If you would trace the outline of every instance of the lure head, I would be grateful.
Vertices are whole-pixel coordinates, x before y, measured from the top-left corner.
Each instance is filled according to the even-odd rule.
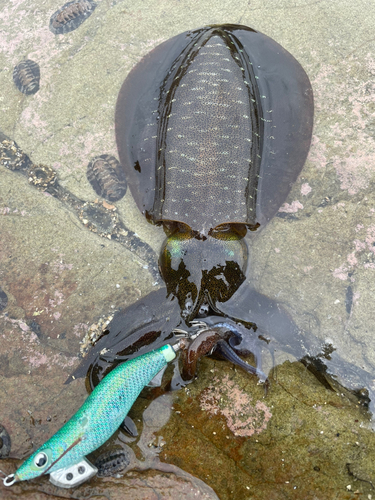
[[[53,456],[51,448],[40,448],[29,457],[18,469],[15,474],[15,480],[20,481],[32,479],[40,476],[44,474],[51,466],[53,462]]]
[[[16,482],[21,481],[32,479],[40,476],[44,474],[50,468],[53,463],[53,456],[51,448],[40,448],[26,460],[23,463],[14,474],[8,475],[4,480],[4,486],[10,486]]]
[[[87,428],[89,419],[83,411],[77,418],[77,414],[59,431],[47,441],[36,451],[19,467],[15,473],[7,477],[4,483],[7,487],[15,482],[33,479],[44,474],[50,474],[60,469],[63,469],[76,463],[83,459],[83,454],[82,449],[78,446],[84,438],[84,434]]]
[[[50,449],[44,449],[36,452],[27,460],[20,467],[15,474],[11,474],[4,478],[3,482],[5,486],[11,486],[16,482],[35,478],[46,473],[50,473],[50,481],[55,485],[61,488],[69,488],[78,486],[97,474],[98,469],[84,458],[79,462],[67,467],[59,469],[49,472],[53,463],[51,458],[52,454]]]

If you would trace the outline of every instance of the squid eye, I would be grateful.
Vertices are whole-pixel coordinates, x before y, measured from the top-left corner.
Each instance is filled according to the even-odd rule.
[[[46,454],[47,453],[41,452],[39,453],[38,453],[34,460],[34,464],[38,467],[40,468],[45,466],[47,464],[48,458]]]

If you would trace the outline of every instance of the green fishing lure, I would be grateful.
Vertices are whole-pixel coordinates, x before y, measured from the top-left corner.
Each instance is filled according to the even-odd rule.
[[[83,405],[69,421],[53,436],[26,460],[15,473],[7,476],[4,480],[4,485],[10,486],[16,482],[35,478],[49,473],[51,482],[62,487],[77,486],[97,473],[97,469],[85,459],[85,456],[95,450],[107,441],[119,427],[133,404],[142,390],[176,355],[174,350],[169,344],[160,348],[119,365],[104,378],[89,396]]]

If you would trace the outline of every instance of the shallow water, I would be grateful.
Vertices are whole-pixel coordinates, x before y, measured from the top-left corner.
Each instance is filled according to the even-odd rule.
[[[340,382],[351,390],[365,386],[370,392],[375,370],[373,327],[375,204],[372,188],[374,176],[374,82],[373,37],[375,8],[371,2],[260,1],[250,2],[151,2],[102,1],[80,28],[63,35],[53,35],[48,27],[50,17],[63,3],[48,0],[43,5],[21,0],[1,3],[0,131],[17,142],[34,163],[49,165],[56,169],[60,185],[78,198],[94,203],[98,197],[85,177],[88,162],[101,153],[117,156],[114,132],[114,108],[120,87],[129,70],[154,46],[175,34],[210,23],[242,23],[271,36],[296,57],[309,75],[315,95],[315,130],[308,160],[280,213],[252,242],[249,279],[260,292],[280,302],[306,334],[334,347],[340,358],[337,368]],[[152,487],[165,499],[171,484],[176,498],[189,498],[186,484],[201,488],[188,474],[198,477],[214,490],[219,498],[368,498],[372,493],[374,439],[370,414],[358,404],[359,399],[330,379],[332,391],[295,360],[279,339],[275,349],[276,368],[271,375],[271,388],[266,397],[256,382],[227,363],[206,359],[200,366],[198,379],[184,391],[174,392],[169,422],[156,425],[165,442],[158,458],[175,466],[163,484],[161,473],[131,473],[120,479],[97,480],[78,489],[71,498],[100,494],[112,497],[153,498]],[[82,379],[64,387],[63,382],[77,364],[81,341],[91,324],[138,299],[159,286],[148,261],[118,242],[89,231],[70,204],[39,192],[25,176],[0,166],[0,285],[8,297],[8,304],[0,313],[1,342],[0,365],[1,422],[12,436],[12,459],[24,458],[62,425],[83,402],[87,393]],[[114,205],[123,224],[157,253],[164,238],[163,231],[144,222],[129,193]],[[41,67],[40,91],[26,97],[13,85],[12,68],[24,58],[35,60]],[[43,480],[1,491],[2,498],[10,498],[24,491],[27,498],[46,498],[57,493]],[[14,471],[16,459],[1,463],[1,470]],[[264,369],[273,368],[273,357],[265,351]],[[138,418],[150,394],[146,392],[138,404]],[[146,450],[135,446],[138,461]],[[176,468],[187,472],[178,482]]]

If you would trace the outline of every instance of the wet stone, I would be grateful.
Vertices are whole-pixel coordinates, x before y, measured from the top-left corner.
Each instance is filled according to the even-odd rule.
[[[55,34],[62,34],[70,32],[78,28],[94,11],[97,5],[93,0],[76,0],[75,1],[67,2],[51,16],[49,27],[51,32]]]
[[[29,169],[28,173],[28,177],[29,183],[33,185],[39,189],[44,191],[50,186],[54,185],[56,181],[56,172],[50,167],[46,165],[38,164],[40,165],[34,165]]]
[[[353,299],[354,295],[353,290],[351,285],[350,284],[347,288],[346,292],[345,303],[347,313],[350,315],[352,309],[353,303]]]
[[[102,236],[110,238],[118,233],[118,216],[115,211],[115,207],[107,208],[102,204],[86,202],[83,206],[79,214],[79,218],[88,229]]]
[[[29,59],[22,61],[15,66],[13,72],[13,80],[16,86],[19,91],[26,95],[30,95],[34,94],[39,90],[40,74],[40,70],[39,65],[35,62]]]
[[[0,286],[0,311],[4,310],[6,307],[8,303],[8,298],[6,294],[2,289]]]
[[[0,424],[0,458],[5,458],[9,456],[11,448],[11,440],[9,435],[5,428]]]
[[[42,333],[40,325],[34,320],[32,320],[28,325],[33,332],[40,338],[42,335]],[[61,339],[61,334],[60,337]]]
[[[31,160],[29,158],[18,146],[13,140],[5,139],[0,142],[0,164],[9,169],[10,170],[23,170],[29,168],[31,164]]]
[[[125,470],[130,463],[130,458],[128,453],[124,450],[117,450],[104,453],[97,458],[95,462],[95,466],[99,469],[97,475],[100,477],[105,477],[112,476],[121,471]]]
[[[125,194],[127,189],[127,185],[122,166],[116,158],[109,155],[104,154],[94,158],[88,165],[87,170],[87,178],[97,194],[112,202],[120,200]]]

